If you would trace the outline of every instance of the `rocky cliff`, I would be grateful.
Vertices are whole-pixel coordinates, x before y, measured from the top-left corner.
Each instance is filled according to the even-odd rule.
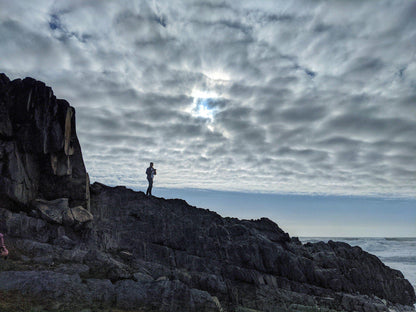
[[[55,99],[50,88],[32,79],[10,81],[2,74],[0,81],[0,128],[1,168],[0,231],[6,235],[6,244],[10,252],[10,259],[0,261],[0,311],[30,310],[34,307],[50,311],[110,311],[114,309],[128,311],[390,311],[414,311],[413,305],[416,301],[414,289],[401,273],[386,266],[376,257],[348,244],[333,242],[304,245],[281,230],[278,225],[265,218],[258,220],[240,220],[232,218],[223,218],[214,212],[190,206],[185,201],[177,199],[149,198],[141,192],[135,192],[124,187],[109,187],[99,183],[89,184],[75,130],[74,110],[64,101]]]
[[[8,202],[9,207],[13,208],[17,203],[25,207],[38,198],[53,200],[59,198],[68,198],[70,206],[81,206],[88,209],[89,201],[89,181],[85,168],[75,128],[75,110],[64,100],[56,99],[51,88],[40,82],[30,78],[10,81],[4,74],[0,74],[0,192],[4,203]]]

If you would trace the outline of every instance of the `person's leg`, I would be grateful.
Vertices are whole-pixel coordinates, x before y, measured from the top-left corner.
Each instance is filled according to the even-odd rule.
[[[150,191],[151,186],[151,182],[149,178],[147,178],[148,182],[148,187],[146,192],[146,196],[148,196]]]
[[[152,189],[153,183],[153,179],[151,179],[149,187],[150,187],[149,195],[152,196]]]
[[[147,195],[151,196],[152,195],[151,193],[152,191],[153,179],[148,179],[149,184],[146,194]]]

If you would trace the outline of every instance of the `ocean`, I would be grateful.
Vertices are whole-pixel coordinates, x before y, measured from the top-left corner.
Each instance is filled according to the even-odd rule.
[[[416,290],[416,238],[340,238],[318,237],[300,237],[301,243],[322,241],[326,242],[330,240],[345,242],[353,246],[360,246],[363,250],[375,255],[386,265],[394,269],[400,270],[408,281],[412,284],[412,285]]]

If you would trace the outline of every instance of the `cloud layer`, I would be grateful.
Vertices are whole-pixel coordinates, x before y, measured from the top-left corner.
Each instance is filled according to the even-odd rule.
[[[158,170],[157,186],[184,187],[264,192],[415,196],[416,173],[416,4],[412,1],[218,1],[65,1],[17,1],[0,0],[0,70],[12,78],[30,76],[44,81],[53,88],[57,97],[66,99],[76,108],[78,133],[87,167],[93,181],[141,187],[145,185],[145,169],[151,160]]]

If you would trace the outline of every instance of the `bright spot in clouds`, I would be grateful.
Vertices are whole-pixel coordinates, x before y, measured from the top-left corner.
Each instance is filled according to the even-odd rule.
[[[230,0],[212,1],[80,1],[0,0],[0,70],[12,79],[32,76],[52,87],[57,97],[65,99],[77,109],[77,132],[91,181],[134,187],[148,187],[140,166],[152,160],[159,164],[158,186],[280,193],[404,196],[415,197],[416,173],[416,105],[416,59],[410,51],[416,51],[416,1],[283,1],[234,1]]]
[[[192,93],[193,101],[190,112],[194,116],[200,118],[209,119],[212,123],[213,119],[214,121],[215,109],[212,104],[220,98],[216,93],[212,92],[202,91],[198,90],[194,90]]]
[[[228,81],[231,79],[229,74],[221,70],[213,70],[211,71],[204,71],[204,73],[209,79],[219,81]]]
[[[209,106],[210,102],[213,99],[207,98],[195,98],[193,103],[194,107],[193,110],[193,114],[197,117],[201,117],[206,119],[210,119],[212,122],[214,115],[214,110]]]

